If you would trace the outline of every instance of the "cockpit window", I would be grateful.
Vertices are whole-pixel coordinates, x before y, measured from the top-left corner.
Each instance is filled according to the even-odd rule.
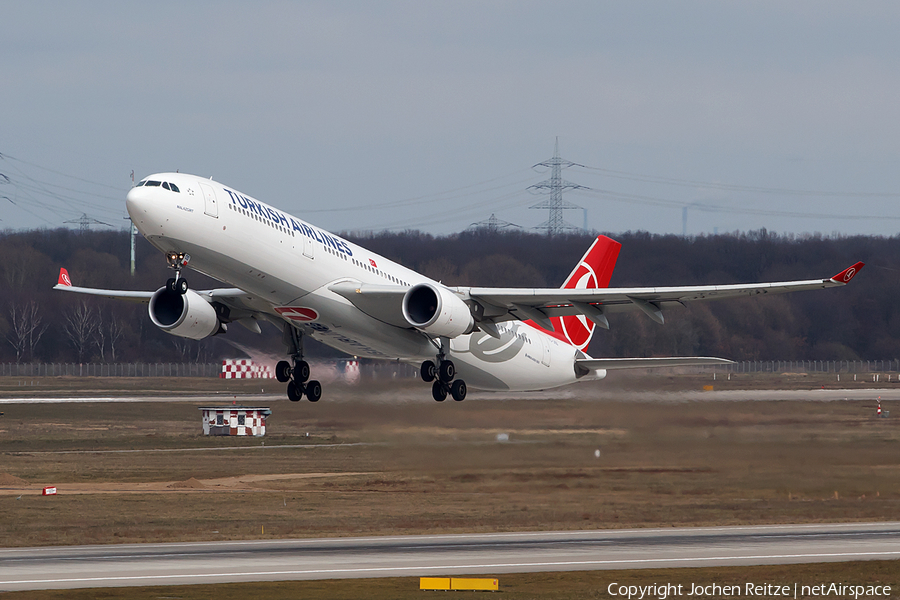
[[[162,184],[161,183],[160,181],[148,181],[144,184],[149,187],[158,187]]]
[[[180,191],[178,187],[173,183],[169,183],[169,184],[171,191],[178,193],[180,193]]]
[[[163,188],[167,190],[171,189],[170,188],[168,183],[167,182],[163,182],[162,185]]]

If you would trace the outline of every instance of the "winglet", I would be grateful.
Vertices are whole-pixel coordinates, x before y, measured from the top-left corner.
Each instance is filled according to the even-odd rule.
[[[865,264],[862,262],[857,262],[857,263],[836,275],[831,278],[832,281],[845,284],[849,282],[858,272]]]
[[[59,285],[68,287],[72,287],[72,283],[69,274],[65,268],[60,268],[58,283],[57,285]]]

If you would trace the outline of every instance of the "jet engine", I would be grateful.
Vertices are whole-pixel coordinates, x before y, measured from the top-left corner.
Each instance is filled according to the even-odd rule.
[[[220,323],[215,310],[212,305],[191,289],[184,294],[174,291],[170,291],[163,287],[156,291],[152,296],[149,303],[149,316],[155,325],[170,334],[197,340],[216,334],[220,328]]]
[[[474,319],[468,306],[462,299],[447,288],[426,283],[414,285],[403,297],[402,310],[404,317],[410,325],[431,335],[453,338],[463,334],[470,333],[474,327]]]

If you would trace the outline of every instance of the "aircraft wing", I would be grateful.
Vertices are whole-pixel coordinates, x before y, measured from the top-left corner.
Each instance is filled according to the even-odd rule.
[[[91,295],[120,300],[142,303],[149,303],[155,291],[144,291],[114,290],[73,286],[70,278],[65,268],[61,268],[58,283],[51,289]],[[248,296],[247,292],[237,288],[220,288],[209,290],[194,290],[197,294],[213,299],[228,299]]]
[[[607,328],[605,313],[641,310],[656,322],[664,323],[662,312],[664,308],[692,301],[725,299],[743,296],[765,295],[842,286],[849,282],[865,264],[859,262],[832,277],[821,279],[765,283],[668,287],[569,289],[554,288],[540,289],[498,288],[456,288],[459,292],[464,293],[484,306],[484,320],[502,321],[517,318],[523,320],[531,319],[540,324],[549,323],[549,317],[583,314]]]
[[[342,296],[348,300],[361,311],[377,319],[392,325],[405,328],[411,327],[402,314],[402,300],[409,288],[404,286],[394,285],[381,285],[365,284],[352,280],[343,280],[327,286],[329,290]]]

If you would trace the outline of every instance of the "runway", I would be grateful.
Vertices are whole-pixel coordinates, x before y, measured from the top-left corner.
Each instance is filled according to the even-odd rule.
[[[872,401],[879,398],[885,401],[900,401],[900,388],[858,388],[783,390],[778,389],[728,390],[640,391],[584,385],[572,385],[564,388],[534,392],[481,392],[473,389],[466,398],[466,402],[524,400],[597,400],[649,402],[719,402],[786,401]],[[287,400],[282,393],[270,394],[209,394],[187,395],[177,394],[129,396],[92,396],[0,397],[0,404],[129,403],[162,403],[177,402],[218,404],[238,400],[245,403],[264,404]],[[404,388],[370,394],[368,400],[396,403],[410,402],[419,403],[425,400],[421,389]],[[359,401],[360,395],[355,392],[328,397],[333,402]]]
[[[593,570],[807,563],[900,558],[900,522],[870,523],[582,531],[321,539],[29,548],[0,550],[0,591],[289,580],[469,574],[496,575],[517,572]]]

